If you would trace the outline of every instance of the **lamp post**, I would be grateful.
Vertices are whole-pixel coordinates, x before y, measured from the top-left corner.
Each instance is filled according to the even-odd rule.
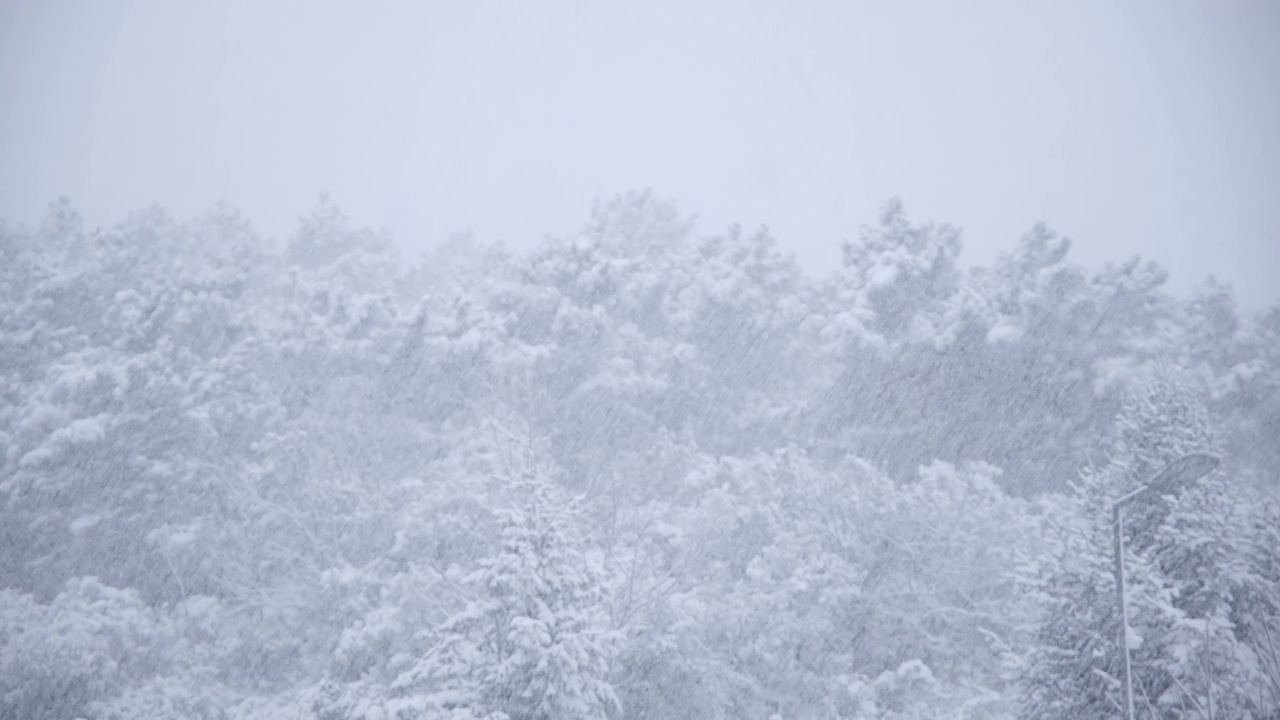
[[[1121,507],[1149,490],[1167,491],[1188,485],[1214,470],[1219,464],[1219,458],[1203,453],[1190,453],[1173,461],[1143,485],[1113,501],[1112,505],[1114,544],[1114,567],[1120,623],[1118,643],[1122,654],[1122,667],[1126,714],[1127,720],[1135,720],[1128,634],[1127,602],[1124,577],[1124,554]]]

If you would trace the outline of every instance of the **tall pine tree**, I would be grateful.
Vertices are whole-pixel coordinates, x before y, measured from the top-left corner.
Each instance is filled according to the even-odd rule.
[[[606,679],[618,640],[604,616],[605,588],[602,571],[585,552],[579,501],[564,499],[556,487],[535,472],[529,472],[518,488],[526,498],[524,506],[502,512],[501,551],[485,561],[471,579],[478,590],[476,598],[439,628],[436,648],[394,683],[401,689],[430,688],[429,704],[455,716],[517,720],[550,720],[554,718],[603,718],[619,707],[616,695]]]
[[[1120,626],[1113,569],[1111,503],[1144,485],[1171,462],[1192,452],[1216,452],[1208,416],[1196,397],[1163,370],[1131,390],[1115,423],[1110,459],[1102,468],[1085,470],[1064,511],[1050,518],[1057,531],[1054,551],[1041,558],[1022,578],[1043,604],[1040,625],[1023,670],[1022,712],[1028,717],[1093,718],[1113,717],[1123,707],[1121,658],[1117,648]],[[1170,610],[1183,601],[1176,567],[1166,553],[1171,526],[1210,482],[1202,478],[1197,484],[1170,492],[1151,490],[1124,506],[1125,561],[1135,705],[1159,706],[1175,682],[1166,669],[1180,647],[1172,645],[1174,621]],[[1222,504],[1212,506],[1221,514]]]

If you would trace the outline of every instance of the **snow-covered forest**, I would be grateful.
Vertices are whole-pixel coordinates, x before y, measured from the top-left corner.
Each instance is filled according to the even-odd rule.
[[[1208,278],[1186,299],[1166,292],[1160,266],[1137,258],[1090,270],[1072,261],[1068,240],[1038,225],[989,267],[963,267],[959,229],[914,218],[896,201],[843,248],[841,264],[825,277],[808,276],[767,230],[695,230],[690,215],[646,191],[602,201],[578,232],[521,255],[462,236],[415,260],[323,199],[286,240],[274,243],[227,207],[186,222],[149,209],[110,229],[88,229],[67,200],[55,202],[39,227],[0,226],[0,718],[304,718],[380,720],[407,718],[1119,718],[1123,702],[1110,504],[1188,453],[1212,453],[1222,464],[1188,485],[1145,493],[1126,506],[1124,531],[1134,700],[1140,718],[1280,718],[1280,309],[1242,313],[1227,286]]]

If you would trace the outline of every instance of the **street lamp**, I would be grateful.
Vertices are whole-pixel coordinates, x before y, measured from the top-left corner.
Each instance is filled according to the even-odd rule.
[[[1219,464],[1219,458],[1203,453],[1190,453],[1173,461],[1142,486],[1115,500],[1112,505],[1115,559],[1114,565],[1119,613],[1121,621],[1118,640],[1123,659],[1122,666],[1126,708],[1128,720],[1135,720],[1128,634],[1128,627],[1124,573],[1124,553],[1122,529],[1121,506],[1149,490],[1170,491],[1188,485],[1214,470]]]

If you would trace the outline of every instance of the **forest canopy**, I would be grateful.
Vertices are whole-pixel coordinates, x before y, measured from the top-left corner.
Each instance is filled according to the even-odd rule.
[[[1071,261],[1069,240],[1039,224],[988,267],[962,268],[959,229],[912,218],[898,200],[849,242],[829,277],[810,278],[766,229],[698,234],[690,216],[648,191],[602,201],[579,232],[521,254],[461,236],[412,261],[386,235],[355,226],[326,198],[283,244],[258,236],[247,219],[225,206],[185,222],[154,208],[92,233],[64,198],[37,228],[0,224],[0,718],[844,718],[1115,717],[1120,701],[1110,504],[1186,453],[1211,453],[1222,465],[1190,485],[1140,499],[1126,528],[1134,687],[1146,717],[1268,717],[1280,712],[1280,308],[1242,313],[1229,286],[1208,278],[1187,298],[1165,292],[1165,271],[1136,257],[1091,271]]]

